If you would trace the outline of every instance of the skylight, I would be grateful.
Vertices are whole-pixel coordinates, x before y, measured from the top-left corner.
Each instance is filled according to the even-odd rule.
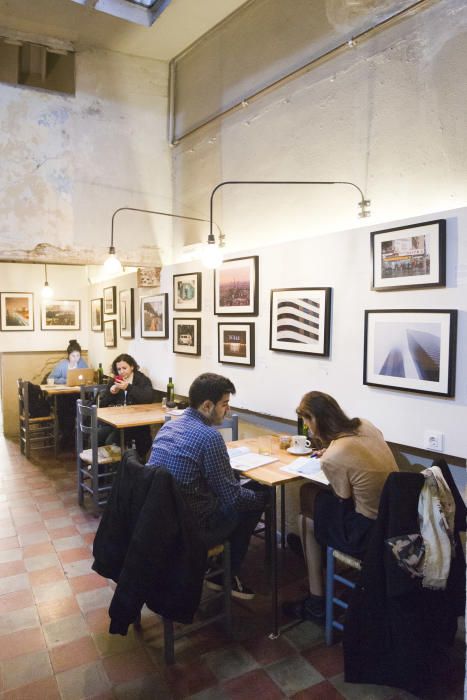
[[[72,0],[77,3],[122,19],[145,26],[151,26],[166,7],[170,4],[171,0]]]

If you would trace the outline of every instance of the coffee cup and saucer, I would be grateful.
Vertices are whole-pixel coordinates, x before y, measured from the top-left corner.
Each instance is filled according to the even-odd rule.
[[[292,436],[291,442],[291,446],[287,450],[288,453],[294,455],[305,455],[309,454],[314,450],[311,446],[311,442],[304,436],[300,435]]]

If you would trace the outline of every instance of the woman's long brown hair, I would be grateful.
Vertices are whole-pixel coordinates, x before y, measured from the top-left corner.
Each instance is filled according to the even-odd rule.
[[[296,411],[298,415],[304,418],[308,418],[312,417],[316,420],[317,432],[316,437],[320,438],[324,445],[328,445],[333,440],[345,434],[355,434],[361,423],[360,418],[354,418],[350,419],[343,411],[335,399],[329,395],[318,391],[313,391],[304,395]]]

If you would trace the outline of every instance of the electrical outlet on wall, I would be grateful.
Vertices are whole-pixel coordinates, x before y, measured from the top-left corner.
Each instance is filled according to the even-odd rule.
[[[424,445],[425,449],[442,452],[444,445],[444,434],[438,431],[432,430],[426,430],[424,437]]]

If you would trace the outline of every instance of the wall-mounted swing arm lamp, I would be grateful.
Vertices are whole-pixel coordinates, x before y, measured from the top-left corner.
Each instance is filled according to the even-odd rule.
[[[215,244],[215,239],[213,233],[213,211],[214,197],[217,191],[222,187],[229,185],[321,185],[325,186],[338,185],[346,185],[357,189],[360,195],[360,201],[358,202],[359,212],[359,217],[364,218],[370,216],[370,211],[368,208],[372,202],[365,198],[363,191],[354,183],[346,181],[284,181],[268,180],[254,181],[236,180],[234,181],[225,181],[220,183],[212,190],[210,198],[210,231],[208,239],[208,244]]]
[[[50,286],[48,282],[47,273],[47,264],[44,265],[45,269],[45,280],[44,285],[41,291],[41,295],[44,299],[51,298],[53,295],[53,290]]]
[[[160,211],[131,207],[120,207],[113,212],[111,222],[111,236],[109,250],[109,256],[104,263],[104,273],[113,275],[122,272],[122,266],[116,255],[114,243],[114,228],[115,218],[118,213],[122,211],[130,211],[146,213],[192,221],[202,222],[210,224],[210,230],[209,239],[212,235],[212,241],[208,239],[208,243],[216,243],[212,230],[213,225],[212,216],[209,221],[202,218],[181,215]],[[225,244],[225,237],[218,225],[214,221],[214,224],[218,230],[218,245],[214,248],[222,248]],[[219,264],[222,257],[221,253]],[[209,253],[206,257],[209,258]],[[210,265],[206,263],[208,267]]]

